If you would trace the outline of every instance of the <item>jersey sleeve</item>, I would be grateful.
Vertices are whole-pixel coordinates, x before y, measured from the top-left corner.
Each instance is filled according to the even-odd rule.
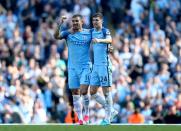
[[[110,31],[108,30],[110,29],[106,29],[105,35],[106,33],[106,38],[112,38],[111,35]]]
[[[67,29],[66,31],[61,31],[60,34],[61,38],[67,39],[67,38],[70,33]]]

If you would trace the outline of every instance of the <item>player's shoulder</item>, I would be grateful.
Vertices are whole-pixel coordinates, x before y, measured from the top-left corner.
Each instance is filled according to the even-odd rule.
[[[111,34],[109,29],[104,27],[102,29],[103,33],[107,34],[105,35],[110,35]]]
[[[85,34],[90,34],[92,32],[90,30],[92,29],[89,29],[83,28],[82,33]]]
[[[68,37],[71,33],[69,30],[64,30],[60,32],[62,38],[63,38],[67,39]]]

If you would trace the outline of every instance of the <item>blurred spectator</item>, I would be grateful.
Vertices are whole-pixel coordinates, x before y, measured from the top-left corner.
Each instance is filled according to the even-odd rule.
[[[139,124],[144,123],[145,119],[144,121],[144,117],[139,111],[139,109],[135,109],[134,113],[129,116],[128,119],[128,123],[133,124],[138,124],[141,123]]]
[[[168,114],[164,117],[164,119],[165,123],[170,124],[176,124],[181,123],[181,116],[180,111],[178,111],[176,110],[176,106],[175,105],[171,105],[169,108]]]
[[[164,123],[163,117],[164,115],[163,106],[161,105],[157,105],[153,111],[152,113],[153,121],[156,125],[158,123],[159,124]]]
[[[65,118],[65,123],[77,123],[78,121],[78,117],[76,113],[72,110],[69,110],[71,109],[70,107],[68,112],[66,117]],[[72,115],[74,115],[74,117],[70,115],[74,114]],[[72,112],[73,112],[74,113],[72,113]]]
[[[123,123],[128,123],[128,115],[129,117],[132,113],[133,115],[134,109],[134,104],[132,102],[128,102],[126,106],[126,108],[122,108],[120,114],[119,118],[120,116],[120,122]]]

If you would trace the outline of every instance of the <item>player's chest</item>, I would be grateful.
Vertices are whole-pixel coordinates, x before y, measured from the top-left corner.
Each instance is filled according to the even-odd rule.
[[[98,32],[92,34],[92,38],[97,38],[99,39],[103,38],[103,34],[101,32],[97,33]]]
[[[69,34],[69,39],[67,40],[72,41],[76,41],[79,42],[77,41],[86,42],[90,41],[91,38],[90,35],[82,34],[71,34],[70,36]]]

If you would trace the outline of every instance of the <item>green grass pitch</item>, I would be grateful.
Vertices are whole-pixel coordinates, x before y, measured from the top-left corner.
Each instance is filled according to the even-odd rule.
[[[61,125],[55,124],[57,125],[0,125],[0,131],[181,131],[181,125],[111,125],[107,126],[93,125],[85,125],[81,126],[77,125]]]

